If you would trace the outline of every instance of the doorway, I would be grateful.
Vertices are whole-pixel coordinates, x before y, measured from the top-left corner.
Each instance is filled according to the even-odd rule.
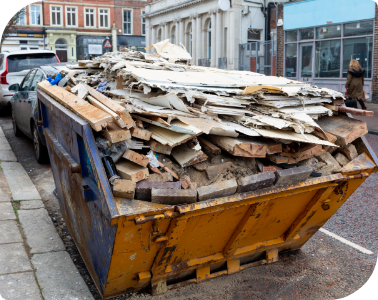
[[[61,62],[68,62],[68,43],[65,39],[61,38],[57,40],[55,44],[56,54]]]
[[[304,43],[299,45],[300,58],[299,63],[300,64],[299,68],[300,80],[303,81],[309,82],[310,80],[312,83],[313,71],[313,56],[314,58],[313,51],[313,43]]]

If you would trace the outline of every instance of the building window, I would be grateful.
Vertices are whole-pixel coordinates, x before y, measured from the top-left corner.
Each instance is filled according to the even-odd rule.
[[[132,33],[132,11],[130,10],[124,10],[123,13],[123,20],[124,30],[124,34],[129,35],[133,34]]]
[[[88,27],[95,27],[95,9],[93,8],[85,8],[85,26]]]
[[[176,28],[174,25],[171,30],[170,42],[173,44],[176,44],[176,36],[175,34]]]
[[[192,30],[193,28],[192,23],[190,23],[189,28],[189,52],[192,57],[193,54],[193,34]]]
[[[212,47],[211,42],[211,21],[208,22],[207,31],[207,58],[210,59],[211,59],[211,45]]]
[[[41,6],[39,5],[31,5],[30,8],[30,25],[41,25]]]
[[[145,18],[142,18],[142,33],[141,31],[142,35],[145,35]],[[146,14],[145,13],[145,11],[142,11],[142,15]]]
[[[70,26],[74,27],[77,26],[77,9],[73,7],[66,7],[66,26]]]
[[[303,29],[299,30],[300,36],[300,40],[305,40],[314,39],[314,28],[310,28],[306,29]]]
[[[62,24],[61,7],[59,6],[52,6],[50,7],[51,11],[51,25],[59,26],[63,25]]]
[[[372,78],[372,65],[373,43],[373,37],[364,37],[361,38],[344,39],[343,44],[343,77],[346,78],[349,67],[349,64],[352,59],[356,59],[360,63],[361,67],[365,70],[365,78]]]
[[[374,33],[374,21],[370,20],[372,21],[366,21],[353,23],[347,24],[344,25],[344,36],[347,37],[352,36],[371,35]]]
[[[340,78],[341,42],[341,40],[332,40],[330,41],[320,41],[316,42],[315,65],[315,77],[320,78]]]
[[[298,36],[298,34],[297,30],[293,30],[295,31],[287,31],[286,33],[286,37],[285,41],[288,42],[296,42],[298,39],[297,34]]]
[[[331,26],[327,26],[317,27],[316,30],[316,35],[317,39],[323,39],[336,38],[341,37],[341,25],[335,25]]]
[[[286,68],[285,73],[285,77],[297,77],[297,45],[296,43],[294,44],[288,44],[286,45],[285,58],[285,64]]]
[[[99,9],[99,13],[100,27],[103,28],[108,28],[109,26],[109,10],[107,9]]]
[[[156,40],[157,44],[159,42],[162,40],[162,30],[160,29],[158,30],[157,41]]]

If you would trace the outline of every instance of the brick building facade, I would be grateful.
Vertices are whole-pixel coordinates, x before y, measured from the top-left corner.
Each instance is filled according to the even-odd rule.
[[[44,49],[54,50],[62,61],[75,61],[79,59],[87,59],[93,56],[102,54],[107,51],[116,50],[123,46],[142,50],[145,45],[144,30],[144,22],[140,17],[144,9],[144,5],[149,1],[99,0],[72,0],[66,1],[51,0],[36,2],[26,7],[26,14],[19,21],[19,25],[14,28],[18,31],[5,40],[3,46],[3,51]],[[112,48],[104,47],[106,43],[108,39]]]

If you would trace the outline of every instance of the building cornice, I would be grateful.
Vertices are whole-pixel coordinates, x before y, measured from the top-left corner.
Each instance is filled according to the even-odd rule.
[[[172,5],[156,11],[144,14],[143,17],[144,18],[148,18],[159,15],[163,14],[186,7],[197,4],[203,2],[208,2],[212,0],[188,0],[174,5]],[[149,4],[145,4],[151,7],[149,8],[152,8],[153,3]]]

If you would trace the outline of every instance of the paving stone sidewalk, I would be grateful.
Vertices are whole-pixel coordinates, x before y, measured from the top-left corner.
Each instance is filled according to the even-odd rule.
[[[0,299],[9,300],[72,300],[93,299],[93,297],[72,261],[52,222],[36,188],[26,172],[16,158],[0,126]]]

